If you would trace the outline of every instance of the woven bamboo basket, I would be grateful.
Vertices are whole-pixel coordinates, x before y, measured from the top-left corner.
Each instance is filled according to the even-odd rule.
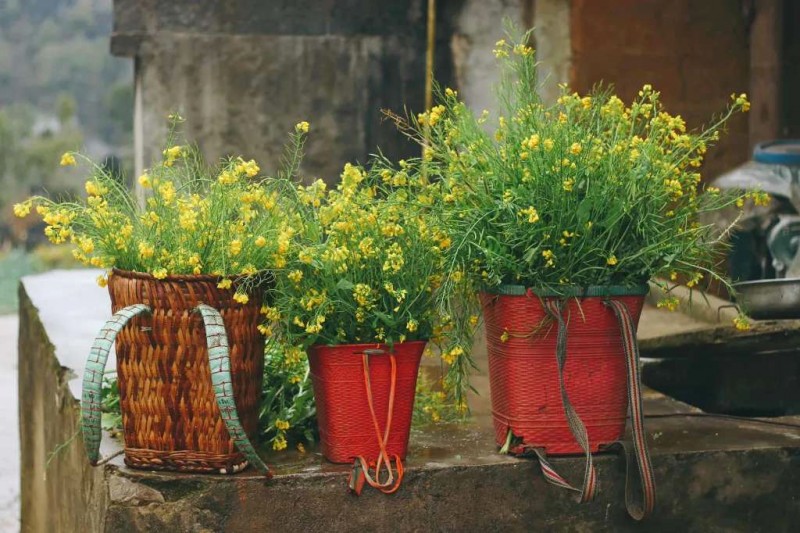
[[[123,424],[125,463],[133,468],[195,472],[236,472],[246,465],[245,457],[237,450],[221,416],[214,394],[208,357],[207,341],[202,318],[194,310],[200,304],[206,304],[218,310],[223,319],[230,349],[230,365],[235,403],[243,429],[250,437],[256,433],[263,376],[264,339],[257,329],[261,304],[258,294],[251,295],[249,303],[241,304],[233,300],[234,290],[217,289],[217,276],[171,276],[158,280],[146,274],[115,270],[108,283],[113,312],[134,304],[146,304],[152,312],[134,317],[118,334],[116,341],[117,373]]]
[[[510,429],[525,445],[545,449],[548,455],[581,454],[582,450],[570,430],[562,403],[556,354],[557,326],[547,316],[543,302],[554,298],[552,294],[508,290],[503,293],[480,293],[486,329],[493,419],[497,444],[502,447]],[[602,302],[610,298],[620,301],[627,307],[636,326],[643,307],[644,297],[648,289],[646,285],[635,289],[599,288],[594,293],[575,295],[565,300],[565,315],[567,319],[567,358],[564,374],[567,395],[585,425],[592,452],[596,452],[604,445],[621,439],[625,430],[628,401],[626,379],[626,366],[620,329],[613,312]]]

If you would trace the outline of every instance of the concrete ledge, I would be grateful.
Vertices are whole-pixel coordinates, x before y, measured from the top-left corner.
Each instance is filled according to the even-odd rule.
[[[68,371],[66,361],[82,360],[95,332],[110,311],[105,290],[89,288],[96,272],[56,272],[24,279],[20,291],[20,382],[23,467],[22,522],[24,531],[520,531],[544,530],[591,531],[792,531],[800,516],[800,417],[787,417],[779,421],[733,420],[713,417],[656,393],[648,392],[645,408],[659,495],[656,515],[643,524],[629,520],[623,506],[624,481],[622,459],[612,455],[598,456],[600,493],[595,503],[578,505],[571,494],[546,484],[533,461],[497,455],[487,414],[480,414],[469,424],[414,429],[406,479],[399,493],[388,497],[369,490],[357,499],[346,492],[347,466],[327,464],[314,449],[306,453],[264,454],[277,473],[269,483],[251,472],[231,477],[155,473],[126,469],[119,460],[93,470],[85,460],[79,437],[53,460],[44,477],[47,454],[75,433],[78,412],[74,386],[83,364]],[[582,465],[581,459],[562,458],[553,462],[569,479],[578,479]],[[120,445],[106,438],[104,455]]]

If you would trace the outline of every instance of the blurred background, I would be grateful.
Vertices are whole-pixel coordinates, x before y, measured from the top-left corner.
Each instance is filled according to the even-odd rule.
[[[0,313],[15,312],[16,279],[21,274],[70,262],[68,250],[52,249],[41,246],[46,240],[34,218],[16,219],[9,206],[33,194],[46,193],[57,196],[80,191],[83,177],[79,168],[59,168],[59,157],[65,151],[78,149],[101,163],[117,167],[131,164],[132,150],[133,67],[129,59],[113,57],[109,52],[109,39],[112,27],[112,0],[1,0],[0,5],[0,184]]]

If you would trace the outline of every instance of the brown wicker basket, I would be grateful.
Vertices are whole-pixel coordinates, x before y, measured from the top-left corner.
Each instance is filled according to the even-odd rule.
[[[230,368],[235,402],[242,425],[249,436],[254,436],[258,425],[258,412],[262,388],[265,340],[258,330],[261,299],[255,293],[246,305],[234,302],[234,289],[222,290],[217,288],[218,278],[214,276],[171,276],[158,280],[146,274],[115,270],[108,283],[113,313],[132,304],[146,304],[153,312],[136,316],[120,332],[116,340],[117,371],[125,446],[125,463],[132,468],[168,470],[187,472],[235,472],[245,467],[246,459],[235,447],[222,418],[214,394],[209,365],[207,344],[202,318],[194,309],[203,302],[218,310],[223,318],[230,348]]]

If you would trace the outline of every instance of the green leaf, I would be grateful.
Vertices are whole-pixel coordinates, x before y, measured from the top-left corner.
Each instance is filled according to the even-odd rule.
[[[342,278],[343,279],[340,279],[336,285],[336,289],[339,290],[350,291],[354,288],[354,284],[350,281],[346,279]]]

